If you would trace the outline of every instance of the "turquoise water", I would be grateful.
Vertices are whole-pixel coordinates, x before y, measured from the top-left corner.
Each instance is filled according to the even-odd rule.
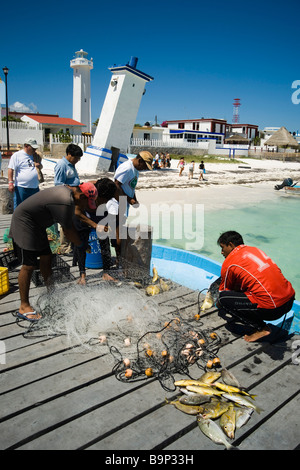
[[[192,251],[199,253],[221,263],[225,259],[221,256],[220,249],[216,242],[221,233],[228,230],[236,230],[243,236],[245,244],[259,247],[278,265],[285,276],[292,284],[296,292],[296,300],[300,301],[300,257],[299,252],[300,218],[300,197],[289,197],[278,195],[275,200],[256,203],[251,206],[232,209],[212,210],[204,212],[204,242],[202,247],[193,250],[189,249],[189,237],[180,239],[168,238],[154,238],[153,242],[159,244]],[[195,231],[196,221],[192,220],[191,228]]]

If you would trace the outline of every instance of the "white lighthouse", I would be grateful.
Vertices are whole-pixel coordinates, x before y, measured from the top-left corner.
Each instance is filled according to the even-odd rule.
[[[114,171],[118,164],[127,159],[125,154],[128,150],[131,136],[140,105],[141,99],[145,91],[145,83],[154,79],[136,68],[138,59],[135,57],[131,57],[130,62],[123,66],[114,66],[109,69],[113,74],[110,80],[107,92],[92,145],[88,147],[80,161],[77,165],[78,171],[87,173],[94,172],[98,170],[107,171]]]
[[[73,68],[73,119],[86,125],[85,132],[91,132],[91,98],[90,75],[90,70],[93,69],[93,59],[87,59],[88,53],[82,50],[75,52],[75,58],[70,61],[70,67]]]

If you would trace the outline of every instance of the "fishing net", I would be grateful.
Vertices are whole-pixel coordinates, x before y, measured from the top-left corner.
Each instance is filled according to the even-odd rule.
[[[211,330],[202,328],[202,323],[198,320],[199,314],[191,314],[191,318],[183,318],[178,308],[173,305],[175,311],[172,319],[160,321],[163,326],[152,331],[148,331],[138,339],[135,350],[133,355],[126,354],[115,346],[111,346],[110,350],[115,359],[116,363],[113,370],[117,379],[126,382],[134,382],[153,377],[157,378],[164,389],[168,391],[175,391],[174,382],[174,374],[183,374],[192,378],[189,371],[190,367],[195,364],[199,368],[203,370],[220,366],[220,361],[217,355],[221,340],[217,334]]]
[[[220,339],[216,333],[204,328],[200,318],[200,305],[203,301],[198,293],[197,308],[190,313],[177,307],[176,300],[168,301],[172,296],[172,290],[177,286],[170,281],[157,276],[150,277],[148,271],[127,263],[118,282],[97,282],[86,286],[72,285],[57,286],[51,290],[40,295],[33,304],[42,315],[42,319],[30,326],[23,335],[28,338],[37,337],[49,338],[60,335],[65,335],[70,346],[78,351],[91,351],[102,356],[108,360],[117,379],[128,383],[147,379],[151,377],[158,379],[163,388],[169,391],[174,391],[174,374],[178,373],[190,376],[189,369],[194,364],[204,370],[221,365],[217,355]],[[163,304],[168,313],[163,314],[159,304],[160,294],[160,293],[171,291]]]

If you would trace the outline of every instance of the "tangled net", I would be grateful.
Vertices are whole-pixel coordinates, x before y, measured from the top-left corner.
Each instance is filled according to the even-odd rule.
[[[46,292],[37,298],[35,307],[42,315],[42,319],[30,325],[24,334],[25,337],[50,337],[65,335],[71,347],[81,351],[91,351],[113,361],[112,371],[117,380],[129,383],[153,378],[158,379],[162,387],[168,391],[175,391],[174,382],[174,374],[183,374],[192,378],[188,370],[194,364],[203,370],[220,367],[220,360],[217,356],[220,343],[220,337],[212,330],[203,328],[203,324],[200,320],[200,291],[198,295],[198,311],[191,314],[182,313],[176,305],[164,303],[164,306],[171,307],[171,313],[163,315],[157,301],[160,295],[150,296],[144,295],[150,285],[167,286],[170,291],[175,286],[168,280],[163,280],[158,276],[154,283],[147,272],[141,271],[140,267],[127,268],[127,279],[123,278],[121,284],[104,282],[86,286],[70,285],[56,287],[51,293]],[[138,280],[139,289],[136,285]]]
[[[134,382],[147,379],[151,377],[157,378],[164,389],[168,391],[175,391],[174,381],[174,374],[183,374],[192,378],[189,372],[189,368],[194,364],[203,370],[220,367],[220,360],[217,356],[218,351],[221,341],[219,336],[210,330],[201,328],[202,324],[198,319],[199,314],[193,315],[192,319],[186,319],[182,318],[179,311],[176,306],[177,313],[175,318],[165,322],[162,328],[147,332],[138,339],[135,352],[131,357],[127,353],[126,357],[116,346],[110,346],[110,352],[114,357],[116,362],[113,371],[117,379],[124,382]]]

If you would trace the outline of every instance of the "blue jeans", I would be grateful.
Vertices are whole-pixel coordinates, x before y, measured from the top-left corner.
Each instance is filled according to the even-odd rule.
[[[14,208],[15,210],[17,206],[26,199],[39,191],[39,187],[35,188],[26,188],[18,186],[15,186],[14,195]]]

